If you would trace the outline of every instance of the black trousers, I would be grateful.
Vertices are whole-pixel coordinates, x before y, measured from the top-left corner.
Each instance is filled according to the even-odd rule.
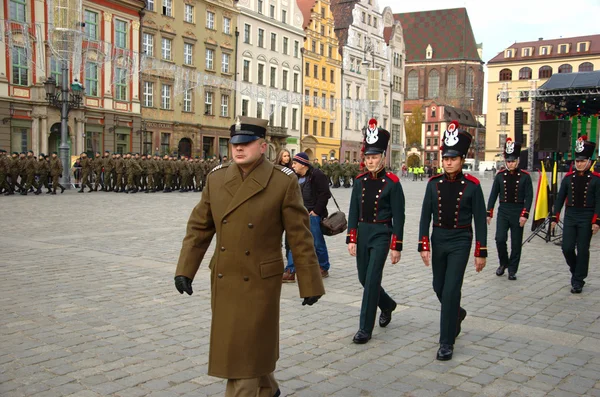
[[[592,236],[591,222],[594,214],[594,208],[583,208],[567,207],[564,219],[562,249],[563,253],[572,275],[571,280],[572,287],[581,287],[586,283],[584,281],[588,274],[590,253],[590,244]]]
[[[523,204],[502,203],[498,209],[496,229],[496,237],[495,237],[499,260],[500,265],[508,267],[509,273],[516,273],[518,271],[521,255],[523,234],[524,228],[519,226],[519,220],[521,212],[523,208]],[[509,230],[510,230],[511,247],[510,258],[509,256],[507,243]]]
[[[446,229],[434,227],[431,239],[431,254],[433,277],[433,288],[441,304],[440,336],[439,343],[444,344],[454,344],[459,320],[461,296],[461,291],[464,275],[469,259],[472,242],[472,231],[468,229]]]

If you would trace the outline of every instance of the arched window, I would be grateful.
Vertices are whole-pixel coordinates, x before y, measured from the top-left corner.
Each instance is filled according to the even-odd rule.
[[[408,75],[407,88],[407,99],[418,99],[419,83],[418,73],[416,70],[412,70]]]
[[[593,64],[589,62],[585,62],[581,64],[580,63],[578,70],[580,72],[589,72],[593,71]]]
[[[512,71],[509,69],[502,69],[500,72],[499,76],[499,80],[502,81],[508,81],[512,80]]]
[[[530,80],[532,77],[532,72],[531,68],[527,67],[524,67],[520,69],[519,74],[519,80]]]
[[[474,73],[472,68],[469,68],[466,74],[465,85],[465,96],[470,99],[473,95],[474,81]]]
[[[564,64],[558,67],[558,73],[572,73],[572,66],[569,64]]]
[[[437,70],[433,69],[429,74],[428,81],[428,98],[437,98],[439,95],[439,81],[440,83],[439,73]]]
[[[538,74],[538,78],[542,79],[545,78],[549,78],[552,76],[553,72],[553,71],[552,67],[545,65],[547,66],[542,66],[539,70]]]
[[[456,97],[457,81],[457,74],[455,69],[450,69],[447,75],[447,96],[451,98],[452,98]]]

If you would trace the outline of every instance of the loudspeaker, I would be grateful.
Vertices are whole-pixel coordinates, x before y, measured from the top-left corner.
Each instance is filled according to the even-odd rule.
[[[570,120],[546,120],[540,122],[540,128],[539,149],[540,151],[561,152],[569,152],[571,143],[571,124]]]
[[[514,142],[518,142],[523,144],[523,109],[519,107],[515,109],[514,114]]]

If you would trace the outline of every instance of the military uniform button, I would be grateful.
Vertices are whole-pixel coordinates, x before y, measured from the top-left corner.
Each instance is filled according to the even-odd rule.
[[[248,228],[252,229],[254,226],[252,223],[249,223],[248,226]]]
[[[245,253],[246,256],[249,256],[250,255],[250,251],[246,250]]]
[[[219,273],[217,277],[219,278],[223,278],[223,275]]]
[[[224,219],[223,222],[223,224],[226,224],[228,222],[227,219]]]
[[[248,276],[244,276],[243,279],[245,281],[249,281],[249,277]]]
[[[225,247],[221,247],[220,249],[221,251],[225,251]]]

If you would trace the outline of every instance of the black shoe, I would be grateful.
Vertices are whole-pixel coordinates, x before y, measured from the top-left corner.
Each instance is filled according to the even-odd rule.
[[[66,189],[62,186],[60,186],[61,192],[61,194],[63,194],[65,190]]]
[[[513,273],[509,272],[508,279],[509,280],[513,280],[511,281],[517,280],[517,278],[516,273]]]
[[[395,302],[394,305],[392,309],[390,310],[382,310],[380,314],[379,321],[380,328],[381,327],[385,327],[391,322],[392,316],[392,312],[396,309],[397,305]]]
[[[463,321],[466,317],[467,316],[467,312],[465,309],[461,308],[460,308],[456,336],[457,338],[461,332],[461,326]]]
[[[40,195],[42,193],[40,189],[37,190],[33,193],[36,195]]]
[[[52,191],[51,194],[52,195],[56,195],[56,191]]]
[[[442,361],[447,361],[452,359],[453,353],[453,345],[447,344],[440,344],[440,348],[438,350],[437,354],[436,359]]]
[[[367,333],[366,331],[360,330],[355,334],[353,338],[353,342],[357,344],[364,344],[368,342],[371,338],[371,334]]]
[[[279,397],[281,394],[280,389],[277,389],[277,390],[273,397]]]
[[[77,192],[79,193],[84,193],[84,189],[82,189]]]
[[[571,293],[574,294],[578,294],[582,293],[582,286],[572,286]]]
[[[51,194],[52,192],[52,190],[50,189],[45,193],[47,194]]]
[[[508,266],[500,265],[496,271],[496,275],[499,276],[503,276],[507,267]]]

